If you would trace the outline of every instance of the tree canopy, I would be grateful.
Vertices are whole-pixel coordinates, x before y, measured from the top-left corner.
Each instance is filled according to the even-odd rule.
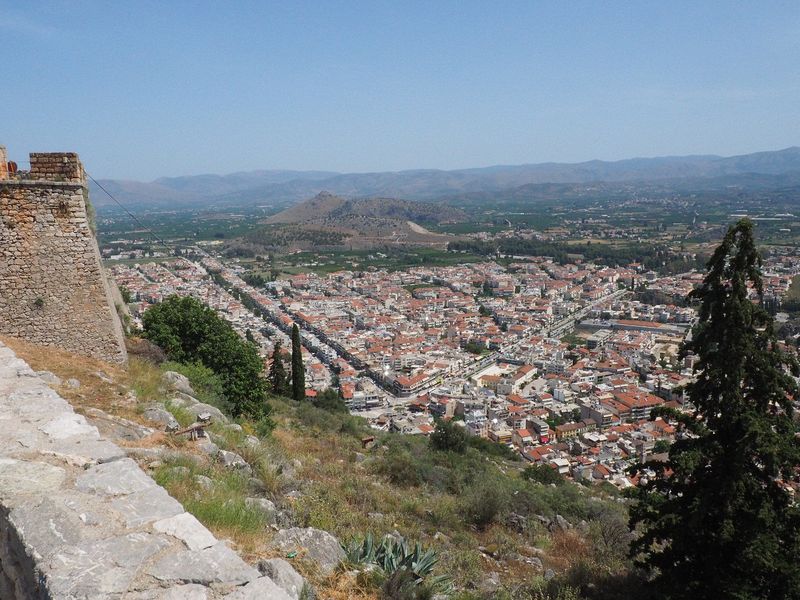
[[[163,348],[169,358],[182,363],[198,362],[213,371],[221,380],[225,397],[232,407],[235,416],[246,415],[258,418],[264,416],[268,410],[266,402],[266,382],[262,377],[262,362],[255,346],[241,338],[231,326],[218,316],[216,312],[195,298],[171,296],[162,302],[149,308],[143,316],[144,337]]]
[[[280,339],[275,344],[271,360],[268,377],[273,393],[279,395],[284,396],[288,395],[289,389],[287,374],[283,361],[283,354]]]
[[[463,427],[457,425],[452,421],[440,420],[436,423],[434,432],[430,435],[430,444],[433,449],[444,451],[450,451],[462,454],[466,451],[467,445],[467,434]]]
[[[762,292],[759,258],[749,220],[742,220],[730,229],[708,263],[706,279],[689,297],[699,301],[699,320],[681,354],[696,354],[696,380],[685,389],[695,412],[689,415],[667,410],[653,412],[679,421],[681,431],[665,463],[648,463],[657,473],[641,486],[630,518],[639,535],[631,548],[638,563],[653,570],[655,585],[663,598],[800,599],[800,511],[785,487],[800,464],[800,450],[792,417],[792,399],[799,391],[791,372],[797,373],[796,360],[781,351],[774,333],[772,319],[759,303]]]

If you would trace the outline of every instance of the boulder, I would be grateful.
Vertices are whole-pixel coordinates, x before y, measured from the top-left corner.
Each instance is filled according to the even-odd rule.
[[[201,451],[211,456],[215,456],[219,453],[219,449],[217,445],[213,443],[210,439],[206,438],[199,438],[196,443],[196,448]]]
[[[146,573],[165,583],[195,583],[205,585],[216,584],[241,586],[259,579],[260,574],[254,569],[245,564],[237,554],[222,542],[218,542],[212,546],[198,551],[187,550],[165,554],[153,564],[146,569]],[[242,596],[242,598],[280,598],[280,596]]]
[[[264,575],[270,578],[275,584],[286,592],[288,596],[295,600],[299,600],[306,584],[304,578],[285,560],[277,558],[260,561],[257,566],[258,570]]]
[[[553,524],[553,528],[557,528],[565,531],[571,528],[571,524],[562,516],[558,513],[555,517]]]
[[[228,421],[227,417],[217,408],[208,404],[198,402],[197,404],[186,406],[186,410],[196,418],[203,414],[206,414],[210,415],[214,422],[221,423],[227,423]]]
[[[507,516],[506,521],[507,525],[518,533],[524,533],[527,528],[527,520],[525,516],[515,513],[511,513]]]
[[[195,398],[189,395],[185,394],[177,393],[171,398],[167,401],[168,404],[179,408],[183,408],[197,404],[199,401]]]
[[[224,600],[290,600],[293,598],[268,577],[262,577],[252,581],[229,594],[223,596]]]
[[[166,371],[164,374],[164,379],[169,385],[174,390],[193,396],[196,394],[191,385],[187,377],[175,371]]]
[[[161,406],[157,405],[152,405],[145,409],[143,415],[149,420],[160,424],[164,427],[166,431],[176,431],[179,427],[179,423],[171,413]]]
[[[286,553],[297,552],[304,558],[308,559],[317,566],[323,576],[330,576],[346,556],[339,542],[334,536],[327,532],[312,528],[301,528],[296,527],[278,531],[271,542],[271,546]]]
[[[157,531],[174,537],[183,541],[190,550],[201,550],[213,546],[217,541],[213,535],[191,514],[185,512],[165,519],[157,521],[153,524],[153,528]]]
[[[215,485],[212,479],[208,477],[203,475],[198,474],[193,477],[196,484],[201,488],[206,491],[212,491]]]
[[[250,497],[245,499],[245,503],[249,508],[257,510],[264,515],[267,522],[271,523],[275,522],[277,511],[275,504],[271,501],[265,498],[254,498]]]
[[[250,466],[239,454],[230,451],[220,450],[216,455],[217,459],[227,468],[241,470],[249,473],[253,472]]]
[[[97,408],[90,407],[85,409],[85,415],[104,437],[115,440],[136,441],[147,437],[153,434],[154,430],[150,428],[120,417],[109,414]]]

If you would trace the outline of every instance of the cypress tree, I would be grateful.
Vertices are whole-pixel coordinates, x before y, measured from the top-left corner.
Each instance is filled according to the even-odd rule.
[[[787,483],[796,479],[800,450],[792,417],[792,399],[799,389],[791,373],[797,374],[797,361],[780,350],[770,316],[762,307],[761,260],[755,246],[751,221],[743,220],[731,227],[708,263],[705,280],[689,297],[699,301],[699,320],[680,354],[694,353],[698,360],[695,367],[696,380],[685,388],[693,409],[692,415],[663,409],[655,413],[677,419],[681,433],[670,449],[667,463],[648,464],[657,472],[637,492],[638,501],[631,509],[631,524],[639,533],[631,549],[635,560],[654,574],[654,586],[660,598],[679,599],[796,599],[800,597],[800,510],[787,491]]]
[[[292,354],[291,358],[292,368],[292,396],[294,400],[300,401],[305,399],[305,378],[304,367],[302,359],[302,352],[299,329],[296,323],[293,324],[291,340],[292,342]]]
[[[288,383],[286,370],[283,361],[281,343],[280,341],[276,341],[271,361],[268,377],[273,393],[284,396],[288,394]]]

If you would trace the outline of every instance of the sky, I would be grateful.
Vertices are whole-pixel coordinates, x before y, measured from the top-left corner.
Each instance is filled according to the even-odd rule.
[[[156,177],[269,169],[306,169],[359,172],[428,168],[449,169],[495,165],[693,154],[731,155],[800,145],[800,2],[629,1],[480,1],[246,2],[75,0],[25,2],[0,0],[0,46],[4,55],[0,88],[0,143],[23,166],[30,151],[77,151],[92,176],[149,181]]]

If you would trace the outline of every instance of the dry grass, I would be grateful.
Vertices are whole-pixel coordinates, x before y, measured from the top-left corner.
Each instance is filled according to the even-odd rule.
[[[377,600],[379,597],[379,592],[372,587],[359,582],[357,578],[348,573],[335,575],[318,583],[315,587],[317,593],[317,597],[329,600]]]
[[[127,383],[129,375],[123,366],[73,354],[59,349],[31,344],[15,338],[1,336],[0,340],[7,345],[21,358],[28,362],[35,371],[46,370],[51,371],[65,382],[68,378],[80,381],[80,387],[75,389],[63,384],[56,390],[75,407],[94,407],[116,415],[136,420],[136,405],[129,400]]]
[[[133,356],[125,366],[78,355],[55,348],[35,345],[12,337],[0,337],[0,341],[7,345],[36,371],[47,370],[61,378],[62,384],[56,388],[60,395],[70,402],[75,409],[91,407],[137,422],[146,423],[139,414],[142,405],[155,401],[163,400],[165,395],[162,374],[157,365]],[[68,379],[75,379],[80,382],[80,387],[73,388],[65,384]],[[131,389],[135,393],[135,397],[130,394]]]
[[[560,531],[554,532],[551,536],[551,541],[548,551],[548,565],[556,570],[564,571],[576,564],[590,560],[592,553],[590,545],[584,537],[574,530]]]

